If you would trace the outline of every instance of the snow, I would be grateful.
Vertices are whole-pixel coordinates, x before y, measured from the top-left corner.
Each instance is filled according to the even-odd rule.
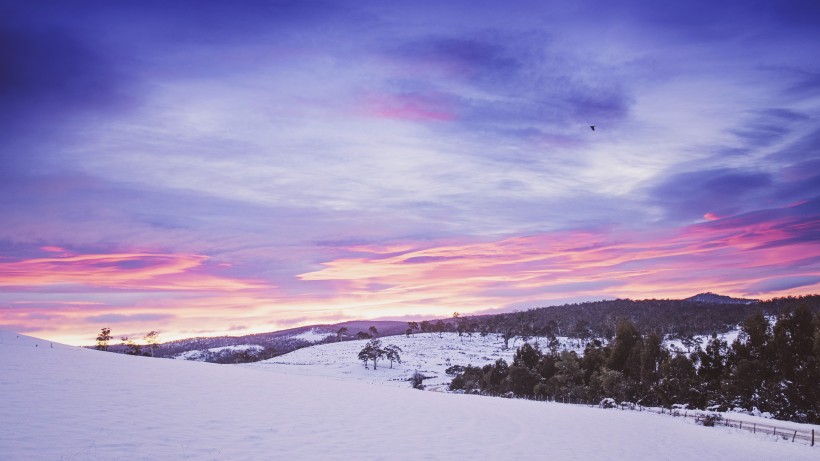
[[[379,338],[383,347],[390,344],[400,347],[402,363],[393,363],[392,370],[389,360],[379,360],[375,374],[370,361],[368,370],[357,358],[359,352],[369,340],[354,340],[317,345],[297,350],[269,360],[243,365],[249,368],[282,371],[293,374],[329,377],[334,379],[353,380],[403,387],[408,387],[407,379],[417,370],[432,379],[424,381],[425,386],[436,385],[443,386],[449,384],[453,377],[445,375],[445,370],[452,365],[467,365],[482,366],[502,358],[511,363],[515,350],[511,348],[505,351],[501,349],[503,342],[493,335],[482,338],[478,336],[459,338],[456,333],[444,333],[441,337],[425,333],[407,337],[402,335]]]
[[[738,327],[728,332],[717,334],[717,337],[726,341],[727,345],[731,346],[733,342],[737,339],[740,333],[740,328]],[[687,349],[680,339],[670,339],[668,338],[664,340],[664,345],[669,348],[675,348],[682,351],[687,352],[694,349]],[[709,341],[711,341],[712,335],[694,335],[693,339],[700,344],[702,349],[705,349]]]
[[[331,336],[336,336],[335,333],[319,331],[315,329],[311,329],[296,335],[291,336],[294,339],[303,340],[309,342],[314,343],[322,341]]]
[[[816,460],[820,449],[784,441],[780,438],[724,428],[695,426],[690,420],[643,412],[598,409],[579,406],[420,391],[335,378],[294,374],[296,367],[267,365],[259,368],[129,356],[60,345],[12,333],[0,332],[0,457],[3,461],[36,460],[238,460],[387,459],[391,460],[510,459],[618,460],[623,459],[719,460],[726,459],[773,460]],[[437,360],[431,350],[427,363]]]
[[[207,354],[220,354],[224,352],[260,351],[264,349],[262,346],[256,345],[235,345],[233,346],[229,346],[219,347],[202,350],[192,350],[183,352],[172,357],[176,359],[196,361],[204,361]]]

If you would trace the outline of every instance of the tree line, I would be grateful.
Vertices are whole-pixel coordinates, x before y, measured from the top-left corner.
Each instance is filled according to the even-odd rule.
[[[648,406],[686,405],[690,408],[769,412],[779,419],[813,423],[820,421],[820,317],[804,304],[795,309],[780,313],[773,324],[761,312],[751,315],[742,322],[740,336],[730,344],[715,335],[704,345],[694,344],[690,351],[663,346],[663,335],[654,330],[644,334],[629,320],[619,321],[612,341],[606,344],[598,339],[589,340],[582,357],[571,351],[543,350],[536,344],[526,343],[517,349],[511,365],[502,359],[483,367],[458,367],[450,389],[489,395],[585,403],[597,403],[606,398]]]
[[[127,336],[122,336],[118,350],[128,355],[137,355],[154,357],[156,351],[159,347],[159,331],[151,331],[143,337],[145,344],[139,344],[135,342]],[[96,338],[96,342],[95,349],[103,351],[108,351],[111,347],[109,343],[113,338],[110,327],[104,327]]]

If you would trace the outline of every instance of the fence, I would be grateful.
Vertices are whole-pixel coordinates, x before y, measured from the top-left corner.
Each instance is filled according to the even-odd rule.
[[[718,415],[719,417],[711,420],[715,426],[722,426],[735,428],[755,433],[768,434],[793,442],[802,442],[815,447],[815,429],[795,429],[791,427],[778,426],[762,423],[739,420],[728,418]],[[649,411],[661,414],[668,414],[675,417],[693,418],[695,422],[700,423],[706,421],[710,417],[717,414],[678,409],[673,409],[638,407],[632,408],[621,406],[620,409],[628,409],[638,411]]]

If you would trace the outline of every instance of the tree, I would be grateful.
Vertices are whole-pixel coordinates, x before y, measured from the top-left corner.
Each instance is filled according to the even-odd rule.
[[[367,366],[368,359],[373,361],[373,369],[376,370],[377,368],[377,360],[385,356],[385,350],[381,348],[381,341],[377,339],[371,339],[359,353],[358,358],[364,362],[365,366]]]
[[[360,340],[363,339],[367,339],[371,338],[371,335],[365,332],[361,331],[360,331],[356,334],[356,338]]]
[[[513,365],[530,369],[536,368],[541,359],[542,355],[539,349],[533,346],[528,343],[524,343],[521,347],[517,349],[513,359]]]
[[[501,332],[501,336],[504,342],[503,350],[509,349],[509,340],[513,338],[517,335],[518,331],[518,326],[512,317],[505,317],[500,326]]]
[[[403,351],[400,347],[391,344],[384,347],[385,358],[390,361],[390,368],[392,369],[393,362],[401,363],[400,353]]]
[[[348,328],[346,327],[341,327],[337,332],[337,336],[338,342],[342,342],[343,338],[344,335],[348,332]]]
[[[721,397],[721,381],[724,376],[726,369],[726,359],[728,351],[728,346],[726,341],[721,339],[714,333],[711,339],[707,342],[705,350],[698,350],[696,354],[700,363],[698,370],[698,376],[702,385],[702,390],[708,405],[714,405],[720,403]]]
[[[100,333],[96,339],[97,342],[95,348],[102,351],[107,351],[109,346],[109,342],[112,338],[111,334],[111,329],[107,327],[102,328]]]
[[[420,327],[421,332],[431,332],[432,335],[432,330],[430,322],[426,320],[425,320],[421,322]]]
[[[463,342],[463,335],[466,331],[466,327],[467,323],[466,319],[462,318],[458,312],[453,312],[453,319],[456,326],[456,330],[461,341]]]
[[[435,324],[435,331],[438,332],[439,338],[443,338],[443,332],[445,332],[447,328],[445,323],[441,320],[438,320]]]
[[[774,364],[778,375],[777,381],[781,388],[776,396],[775,416],[803,422],[816,421],[820,415],[820,396],[817,357],[813,354],[815,329],[814,317],[806,305],[801,305],[795,310],[781,315],[773,329]]]
[[[409,322],[408,323],[408,329],[410,332],[410,334],[414,334],[414,331],[418,331],[419,329],[419,325],[417,322],[413,321]]]
[[[747,409],[758,408],[766,411],[767,404],[772,401],[773,388],[778,385],[771,365],[774,361],[772,355],[772,336],[768,321],[760,312],[746,319],[741,325],[741,331],[739,336],[733,343],[727,359],[727,374],[724,392],[733,399],[732,404]]]
[[[131,355],[144,355],[142,351],[142,345],[136,343],[132,340],[131,340],[126,336],[121,337],[122,344],[126,349],[124,354]]]
[[[153,330],[147,334],[144,338],[151,355],[151,357],[155,357],[155,352],[159,347],[159,340],[158,336],[159,332]]]
[[[659,382],[655,389],[659,400],[664,406],[670,406],[673,404],[685,404],[690,403],[694,395],[695,390],[692,385],[696,376],[696,371],[693,363],[686,355],[681,353],[673,356],[662,363],[659,370],[660,374]]]
[[[625,372],[630,356],[636,345],[641,339],[640,335],[634,325],[628,321],[624,320],[619,322],[616,331],[616,335],[610,356],[607,363],[607,368],[618,371]]]
[[[370,326],[369,329],[369,331],[372,337],[378,337],[378,331],[376,327],[374,326]]]

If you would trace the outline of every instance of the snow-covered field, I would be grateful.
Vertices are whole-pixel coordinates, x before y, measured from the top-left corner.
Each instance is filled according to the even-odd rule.
[[[391,344],[400,347],[402,363],[398,363],[381,360],[377,364],[377,370],[373,370],[371,361],[366,369],[356,356],[369,340],[354,340],[311,346],[265,361],[242,365],[246,367],[303,375],[320,376],[382,384],[388,384],[401,387],[409,387],[407,380],[416,370],[431,378],[423,383],[428,386],[449,384],[453,377],[445,375],[445,370],[452,365],[468,365],[481,366],[503,358],[511,363],[515,351],[512,347],[508,350],[502,350],[503,342],[492,335],[483,338],[479,336],[459,338],[456,333],[444,333],[441,337],[425,333],[407,337],[402,335],[379,338],[383,346]]]
[[[7,332],[0,332],[0,457],[3,461],[32,460],[182,460],[445,459],[550,459],[617,460],[626,459],[721,460],[726,459],[817,460],[820,449],[772,438],[728,429],[699,427],[684,419],[639,412],[605,410],[567,405],[431,392],[292,373],[298,368],[267,365],[265,369],[120,355],[55,344]]]

